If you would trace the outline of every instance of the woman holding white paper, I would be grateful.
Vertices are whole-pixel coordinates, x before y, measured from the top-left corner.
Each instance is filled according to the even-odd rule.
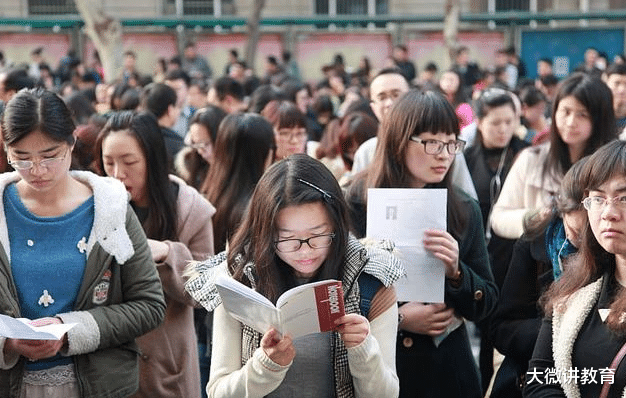
[[[462,318],[476,322],[487,316],[496,305],[497,291],[490,268],[484,237],[481,213],[476,201],[452,185],[450,171],[453,166],[455,155],[463,150],[464,142],[458,139],[459,128],[454,109],[439,93],[410,91],[398,100],[383,123],[375,158],[370,168],[355,178],[347,193],[351,206],[353,223],[358,237],[365,234],[367,188],[447,188],[447,230],[427,230],[423,242],[425,249],[444,262],[445,270],[445,294],[443,303],[404,303],[399,309],[396,363],[400,382],[400,397],[482,397],[481,384]]]
[[[193,264],[195,273],[186,284],[186,290],[209,310],[214,309],[213,350],[210,377],[207,389],[209,397],[397,397],[398,381],[395,370],[394,357],[397,311],[395,291],[392,285],[404,271],[395,257],[385,250],[373,247],[367,249],[350,235],[347,208],[340,187],[330,171],[320,162],[304,154],[296,154],[272,165],[261,178],[252,196],[248,210],[230,243],[228,254],[223,253],[204,263]],[[273,302],[285,291],[301,284],[331,279],[341,280],[343,284],[345,315],[336,321],[336,331],[309,335],[293,340],[289,335],[281,336],[273,328],[261,334],[236,320],[226,312],[213,283],[216,272],[230,274],[233,278],[258,291]]]
[[[126,190],[120,182],[87,172],[69,172],[74,141],[74,127],[69,110],[56,94],[40,89],[20,92],[7,103],[2,120],[2,135],[9,162],[17,172],[0,174],[0,188],[3,204],[0,214],[0,312],[5,315],[33,319],[33,324],[76,323],[60,340],[29,340],[0,338],[0,397],[43,397],[128,396],[138,388],[138,350],[135,338],[158,326],[164,317],[165,305],[160,281],[143,230],[128,203]]]

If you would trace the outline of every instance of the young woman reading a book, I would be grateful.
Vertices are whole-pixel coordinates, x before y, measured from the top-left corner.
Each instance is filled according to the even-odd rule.
[[[214,308],[213,351],[210,376],[207,391],[210,397],[236,396],[257,397],[397,397],[399,388],[394,363],[397,320],[396,296],[392,285],[404,272],[393,255],[382,248],[370,247],[366,248],[349,233],[347,207],[339,185],[329,170],[321,163],[305,155],[292,155],[270,167],[260,180],[252,196],[249,208],[231,241],[229,250],[203,263],[192,264],[193,273],[185,288],[209,310]],[[335,331],[310,335],[294,340],[287,334],[281,337],[273,327],[262,335],[231,317],[221,303],[213,283],[215,274],[226,273],[275,302],[283,292],[300,284],[329,279],[342,280],[346,315],[337,320]]]

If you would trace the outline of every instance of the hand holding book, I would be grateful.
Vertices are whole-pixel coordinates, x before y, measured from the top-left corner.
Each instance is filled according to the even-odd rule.
[[[348,314],[335,321],[338,327],[337,329],[346,347],[349,348],[355,347],[363,342],[369,333],[369,322],[364,316],[357,314]]]
[[[308,334],[328,331],[337,328],[335,321],[345,314],[341,281],[331,280],[315,282],[299,286],[289,290],[281,295],[275,305],[259,293],[228,276],[221,275],[216,278],[215,284],[225,308],[234,318],[260,332],[265,333],[273,326],[280,335],[288,333],[294,339]]]
[[[267,332],[265,333],[261,341],[261,347],[265,352],[265,353],[272,361],[281,366],[288,366],[293,360],[296,354],[291,337],[289,334],[281,336],[273,327]]]

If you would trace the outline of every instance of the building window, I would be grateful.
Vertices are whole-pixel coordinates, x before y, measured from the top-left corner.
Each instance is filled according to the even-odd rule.
[[[315,9],[316,15],[383,15],[388,13],[388,0],[315,0]]]
[[[315,11],[316,15],[329,15],[329,1],[327,0],[316,0],[315,3]]]
[[[507,11],[529,11],[530,7],[530,0],[496,0],[495,2],[496,12]]]
[[[367,15],[368,11],[367,6],[368,8],[367,0],[347,0],[345,1],[338,1],[336,6],[338,15]]]
[[[176,15],[180,13],[185,16],[194,16],[198,15],[203,16],[209,15],[218,17],[224,15],[234,15],[234,0],[165,0],[164,5],[164,15]]]
[[[28,9],[29,15],[51,15],[74,14],[78,14],[75,4],[74,0],[28,0]]]

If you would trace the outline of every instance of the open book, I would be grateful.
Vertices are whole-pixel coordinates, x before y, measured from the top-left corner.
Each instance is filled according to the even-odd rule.
[[[329,331],[334,329],[334,321],[345,314],[342,285],[340,281],[334,280],[327,280],[301,285],[285,292],[278,298],[276,306],[264,296],[230,277],[221,274],[216,279],[215,284],[226,310],[236,319],[261,333],[265,333],[273,326],[280,334],[290,334],[293,339],[310,334]]]
[[[1,314],[0,315],[0,336],[7,338],[33,340],[60,340],[66,332],[76,325],[76,323],[64,324],[52,324],[44,326],[34,326],[29,324],[30,320],[25,318],[14,318]]]

